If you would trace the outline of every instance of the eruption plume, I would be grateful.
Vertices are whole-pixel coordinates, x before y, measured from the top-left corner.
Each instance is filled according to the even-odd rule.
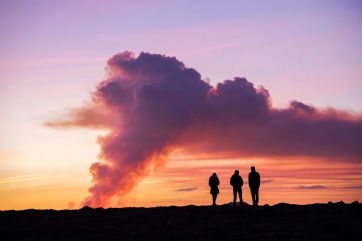
[[[108,134],[99,137],[98,142],[101,147],[100,162],[93,163],[90,168],[94,183],[89,189],[90,195],[84,199],[84,205],[95,206],[111,206],[113,198],[120,198],[134,187],[140,179],[145,176],[153,165],[162,165],[175,148],[181,148],[187,152],[197,154],[202,153],[241,156],[306,156],[341,157],[353,161],[362,161],[362,117],[333,109],[319,109],[293,100],[288,108],[281,109],[273,108],[268,91],[262,87],[256,88],[244,78],[236,78],[219,83],[214,87],[202,80],[200,74],[195,70],[187,67],[175,58],[155,54],[141,53],[137,58],[132,52],[124,52],[109,58],[107,65],[108,77],[98,85],[89,102],[80,108],[71,110],[65,117],[48,121],[47,125],[53,127],[72,127],[101,128],[109,130]]]

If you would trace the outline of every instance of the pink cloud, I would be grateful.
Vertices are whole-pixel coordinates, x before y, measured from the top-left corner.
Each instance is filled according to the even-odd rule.
[[[362,151],[360,144],[362,140],[362,119],[360,115],[354,115],[331,108],[324,110],[295,101],[291,102],[289,107],[280,109],[274,108],[268,91],[262,87],[257,88],[250,82],[244,78],[237,77],[231,80],[225,80],[214,87],[202,80],[200,75],[195,69],[189,68],[175,58],[154,54],[142,53],[136,57],[132,52],[124,52],[114,56],[108,60],[108,78],[100,83],[92,94],[92,103],[70,111],[66,117],[48,121],[47,125],[53,127],[79,127],[108,129],[109,133],[98,138],[101,149],[100,157],[103,161],[92,164],[90,170],[93,177],[93,185],[89,188],[90,195],[84,200],[84,205],[97,206],[110,206],[113,198],[120,198],[131,190],[141,178],[148,174],[150,167],[156,165],[163,165],[175,148],[194,154],[244,156],[283,156],[342,157],[349,161],[362,161]]]

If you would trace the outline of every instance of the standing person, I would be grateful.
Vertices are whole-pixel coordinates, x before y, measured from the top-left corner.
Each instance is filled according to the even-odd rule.
[[[239,171],[237,170],[236,169],[230,180],[230,185],[233,186],[233,205],[236,206],[237,193],[239,195],[240,205],[242,205],[243,204],[242,193],[243,180],[241,176],[239,175]]]
[[[217,205],[216,204],[217,194],[218,196],[219,190],[218,186],[220,183],[216,173],[213,173],[210,177],[209,179],[210,193],[212,196],[213,206]]]
[[[259,201],[259,194],[260,180],[260,176],[258,172],[257,173],[254,166],[251,167],[251,172],[249,173],[248,180],[251,193],[253,204],[255,206],[257,206]]]

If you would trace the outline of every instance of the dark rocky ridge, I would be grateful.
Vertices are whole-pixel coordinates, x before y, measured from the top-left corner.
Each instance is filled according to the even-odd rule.
[[[336,240],[362,240],[361,232],[362,222],[362,205],[357,202],[346,204],[340,202],[326,204],[294,205],[281,203],[273,206],[267,205],[255,208],[250,206],[238,207],[234,208],[228,205],[214,207],[206,206],[199,206],[140,208],[114,208],[104,209],[100,208],[94,209],[86,207],[79,210],[46,210],[0,211],[0,240],[12,240],[149,240],[261,240],[326,240],[331,241]]]

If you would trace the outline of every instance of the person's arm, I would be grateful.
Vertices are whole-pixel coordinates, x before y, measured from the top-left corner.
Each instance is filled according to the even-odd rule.
[[[242,177],[240,177],[241,179],[241,186],[243,186],[243,181]]]
[[[251,173],[249,173],[248,178],[248,184],[250,188],[251,186]]]
[[[218,177],[217,180],[216,184],[219,185],[220,183]]]
[[[257,177],[257,186],[260,187],[260,175],[258,172]]]

